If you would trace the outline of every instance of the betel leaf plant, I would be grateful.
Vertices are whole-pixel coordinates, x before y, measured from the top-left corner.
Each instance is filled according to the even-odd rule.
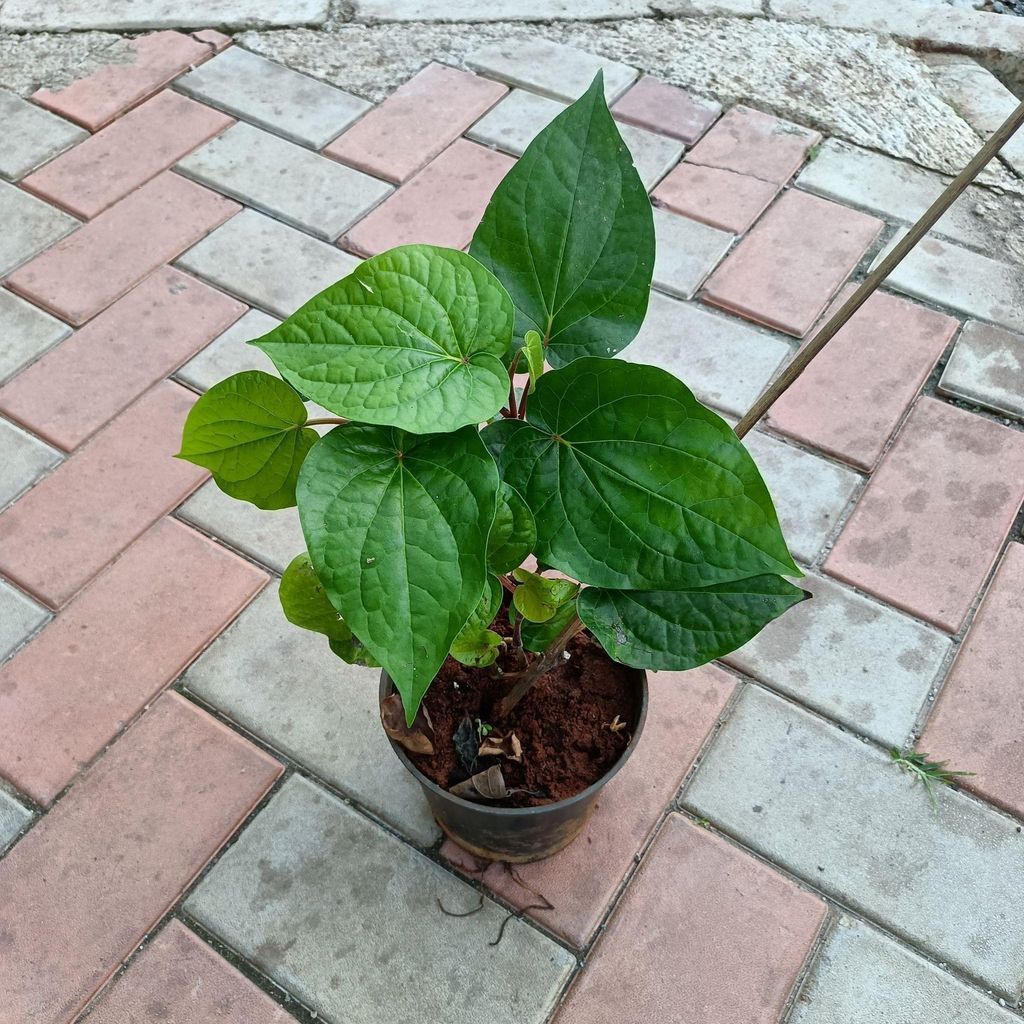
[[[585,629],[620,664],[646,669],[690,669],[734,650],[807,594],[785,578],[801,576],[787,548],[769,493],[750,454],[728,424],[666,370],[613,358],[637,335],[647,310],[655,251],[651,204],[608,110],[600,74],[588,91],[539,134],[497,188],[467,253],[430,245],[407,245],[373,256],[252,344],[265,352],[281,375],[247,370],[216,385],[196,402],[185,426],[181,456],[209,469],[224,492],[268,510],[297,504],[306,546],[284,573],[279,594],[289,621],[320,634],[345,661],[384,667],[400,696],[408,726],[447,657],[489,672],[510,644],[521,653],[488,727],[495,724],[561,659],[571,639]],[[334,415],[308,421],[304,401],[315,402]],[[495,627],[499,614],[514,625],[510,636]]]

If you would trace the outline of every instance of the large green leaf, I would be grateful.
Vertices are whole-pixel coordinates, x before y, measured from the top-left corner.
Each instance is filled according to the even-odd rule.
[[[513,489],[503,482],[499,492],[495,518],[488,541],[488,564],[493,573],[506,573],[521,565],[532,550],[536,540],[536,529],[532,514],[522,497]]]
[[[783,539],[771,498],[750,455],[725,421],[701,405],[681,382],[659,368],[609,359],[585,358],[541,376],[524,425],[513,430],[495,423],[501,476],[527,500],[537,524],[537,558],[586,584],[627,589],[689,589],[766,573],[800,576]]]
[[[197,400],[186,419],[179,457],[210,470],[218,486],[232,497],[250,502],[262,509],[279,509],[295,505],[295,488],[299,470],[308,452],[318,439],[317,431],[305,427],[307,413],[301,398],[290,385],[263,371],[251,370],[234,375],[215,385]]]
[[[776,575],[764,575],[694,590],[659,591],[629,591],[586,588],[578,598],[578,614],[611,657],[622,664],[645,669],[687,670],[732,652],[756,635],[766,624],[811,595]]]
[[[470,253],[487,266],[508,289],[516,308],[516,337],[521,340],[529,329],[542,336],[549,362],[557,367],[583,355],[612,355],[626,346],[638,333],[647,308],[655,254],[653,219],[649,197],[608,109],[600,72],[587,92],[543,129],[498,186],[471,243]]]
[[[391,428],[352,424],[330,431],[311,451],[301,472],[297,491],[301,523],[312,563],[334,606],[395,682],[410,722],[453,642],[481,600],[486,580],[486,542],[494,516],[499,483],[496,468],[475,427],[467,427],[451,434],[416,436]]]
[[[474,259],[461,251],[425,245],[406,245],[368,259],[349,275],[314,297],[274,330],[252,342],[269,356],[283,376],[307,397],[341,416],[360,422],[395,426],[417,433],[450,431],[494,417],[508,399],[508,374],[501,361],[511,342],[514,314],[511,300],[499,281]]]
[[[279,599],[286,618],[296,626],[322,634],[328,638],[332,652],[349,663],[373,667],[380,667],[331,603],[306,552],[294,558],[284,571],[279,588]]]

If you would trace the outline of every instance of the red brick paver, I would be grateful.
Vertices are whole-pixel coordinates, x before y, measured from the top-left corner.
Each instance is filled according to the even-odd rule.
[[[691,146],[708,129],[721,112],[721,105],[716,102],[700,99],[679,88],[664,83],[649,75],[644,75],[611,107],[618,120],[673,137]]]
[[[404,181],[440,153],[508,92],[507,87],[493,81],[435,63],[429,65],[397,90],[323,150],[324,154],[371,174],[395,183]]]
[[[712,226],[738,234],[744,233],[769,205],[779,191],[779,186],[754,177],[723,169],[704,167],[683,162],[670,172],[652,193],[654,200],[664,207]]]
[[[162,520],[132,545],[112,567],[85,590],[31,642],[0,669],[0,719],[4,724],[4,741],[0,749],[0,774],[41,804],[48,805],[71,780],[159,690],[172,681],[207,644],[225,628],[268,580],[265,573],[175,520]]]
[[[482,877],[485,884],[510,904],[521,909],[538,904],[538,891],[555,906],[550,910],[530,909],[529,915],[579,948],[585,945],[593,935],[634,859],[677,789],[733,691],[735,679],[717,667],[707,666],[685,673],[662,672],[649,675],[650,706],[646,725],[636,752],[599,801],[592,820],[578,840],[557,855],[539,863],[517,865],[515,873],[530,889],[522,887],[511,873],[499,865],[488,865]],[[442,852],[457,865],[474,872],[481,865],[449,840]]]
[[[594,1024],[599,1021],[633,1024],[666,1021],[683,1024],[776,1024],[792,987],[826,915],[825,904],[758,861],[678,815],[671,815],[662,829],[557,1018],[557,1024]]]
[[[65,451],[74,449],[156,382],[170,374],[226,329],[246,311],[247,306],[174,269],[163,266],[133,290],[0,389],[0,410]]]
[[[736,106],[726,113],[684,159],[692,163],[734,171],[782,185],[793,175],[803,162],[812,147],[822,140],[819,133],[746,107]]]
[[[909,416],[890,451],[885,456],[824,566],[831,574],[954,633],[959,630],[994,561],[1024,499],[1024,434],[931,398],[922,398]]]
[[[460,248],[467,246],[493,192],[514,162],[514,158],[460,138],[354,227],[341,241],[344,247],[362,255],[372,255],[395,246],[416,242]]]
[[[282,772],[281,764],[176,694],[167,694],[96,764],[77,786],[0,861],[0,933],[4,939],[4,954],[0,959],[0,988],[4,1021],[38,1024],[66,1024],[135,947],[227,839]]]
[[[949,760],[952,768],[973,770],[975,776],[959,780],[961,784],[1020,818],[1024,818],[1024,667],[1021,651],[1021,637],[1024,626],[1024,545],[1010,543],[963,645],[918,746],[940,760]]]
[[[126,973],[115,981],[99,996],[88,1014],[88,1024],[157,1024],[161,1021],[171,1024],[211,1024],[215,1021],[236,1024],[290,1024],[294,1019],[179,921],[173,919],[132,963]]]
[[[167,170],[14,272],[7,281],[8,286],[29,300],[48,309],[74,325],[80,325],[111,304],[162,263],[175,258],[240,209],[239,205]]]
[[[213,56],[216,49],[210,43],[173,31],[162,31],[139,37],[126,43],[134,53],[134,61],[110,64],[58,91],[39,90],[32,97],[37,103],[93,131],[97,131],[116,117],[155,93],[177,75]]]
[[[205,471],[173,456],[180,447],[181,428],[196,395],[174,383],[161,382],[103,429],[96,437],[0,515],[0,571],[57,609],[156,520],[182,502],[206,477]]]
[[[837,290],[847,278],[883,227],[882,220],[826,200],[794,190],[785,193],[707,282],[703,298],[711,304],[801,338],[808,331]]]
[[[821,352],[786,393],[773,406],[768,421],[771,427],[870,472],[890,437],[959,326],[959,321],[886,293],[875,293]]]
[[[160,93],[94,136],[58,157],[21,181],[24,188],[84,219],[92,218],[234,123],[233,118],[169,90]]]

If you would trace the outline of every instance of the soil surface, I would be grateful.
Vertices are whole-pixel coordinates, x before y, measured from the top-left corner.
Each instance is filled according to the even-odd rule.
[[[587,632],[578,634],[568,646],[571,657],[541,679],[500,723],[490,717],[492,707],[513,685],[492,667],[481,669],[469,668],[448,657],[423,702],[434,729],[434,755],[411,757],[426,776],[445,789],[469,777],[456,751],[454,736],[465,718],[491,725],[497,735],[515,734],[522,746],[522,761],[518,763],[505,757],[478,757],[475,768],[478,773],[495,764],[500,765],[507,788],[519,790],[504,801],[488,802],[491,806],[538,806],[573,796],[601,778],[616,763],[629,742],[639,711],[639,693],[628,669],[611,661]],[[518,666],[512,652],[500,656],[497,665],[505,673],[515,672]],[[502,614],[492,628],[506,636],[512,633]],[[626,727],[614,730],[609,727],[616,719]]]

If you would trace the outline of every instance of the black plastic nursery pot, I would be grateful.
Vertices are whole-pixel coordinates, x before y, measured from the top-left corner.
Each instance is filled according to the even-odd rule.
[[[603,789],[625,764],[636,748],[646,719],[648,704],[647,672],[636,669],[627,669],[639,693],[638,709],[630,741],[615,764],[596,782],[572,797],[540,806],[521,808],[497,807],[455,796],[432,781],[419,770],[402,746],[391,740],[392,748],[401,762],[420,784],[435,819],[446,836],[473,855],[488,860],[521,863],[543,859],[566,847],[579,833],[588,820]],[[381,671],[379,696],[382,701],[394,691],[394,686],[386,671]]]

